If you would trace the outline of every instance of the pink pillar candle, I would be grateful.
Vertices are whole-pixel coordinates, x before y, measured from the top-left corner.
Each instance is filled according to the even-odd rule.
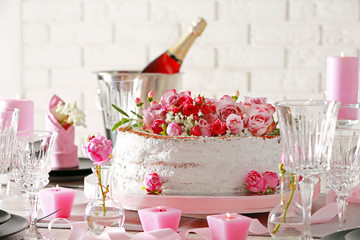
[[[0,106],[0,107],[11,108],[16,108],[20,110],[19,115],[18,127],[17,131],[32,131],[34,127],[34,105],[33,101],[25,99],[8,99],[1,101]]]
[[[150,208],[139,210],[138,212],[140,219],[144,232],[167,228],[170,228],[177,232],[182,212],[182,210],[172,208],[168,207],[160,206],[158,207]]]
[[[251,218],[246,217],[235,213],[226,213],[228,214],[214,215],[207,216],[207,220],[211,233],[213,240],[246,240],[248,233],[251,223]]]
[[[342,104],[358,104],[358,82],[359,60],[357,57],[339,56],[332,56],[327,58],[327,71],[326,94],[326,100],[334,101],[338,101]],[[351,119],[354,117],[350,111],[342,109],[340,109],[339,114],[339,118],[344,119]]]
[[[47,215],[61,208],[62,209],[51,216],[53,218],[67,218],[70,216],[75,196],[75,190],[61,187],[56,186],[58,187],[50,188],[46,188],[41,190],[39,194],[40,200],[42,207],[44,216],[45,215]]]

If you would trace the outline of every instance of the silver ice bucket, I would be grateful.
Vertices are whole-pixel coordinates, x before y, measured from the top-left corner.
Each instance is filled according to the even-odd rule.
[[[146,104],[147,95],[150,90],[154,90],[158,99],[166,90],[173,89],[181,89],[181,74],[167,74],[145,73],[140,73],[136,71],[100,71],[96,73],[98,77],[98,84],[99,88],[97,89],[98,103],[99,109],[103,111],[103,115],[106,133],[108,138],[112,139],[113,143],[115,143],[116,131],[111,133],[111,130],[116,123],[124,116],[112,107],[112,103],[126,112],[126,113],[131,114],[130,110],[139,113],[139,108],[136,107],[135,100],[138,96]]]

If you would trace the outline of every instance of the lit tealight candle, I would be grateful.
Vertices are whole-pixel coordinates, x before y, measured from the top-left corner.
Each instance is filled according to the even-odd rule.
[[[142,226],[144,231],[151,231],[166,228],[170,228],[174,230],[175,231],[177,231],[179,224],[182,212],[182,210],[177,209],[168,207],[160,206],[158,207],[143,209],[139,210],[138,212]]]
[[[248,233],[251,223],[251,218],[246,217],[235,213],[226,213],[228,214],[214,215],[207,216],[207,220],[211,233],[213,240],[246,240]]]
[[[62,209],[51,216],[53,218],[67,218],[70,216],[75,196],[76,191],[72,189],[64,188],[57,185],[53,188],[46,188],[41,190],[39,194],[40,200],[42,207],[44,216],[54,212],[59,209]]]

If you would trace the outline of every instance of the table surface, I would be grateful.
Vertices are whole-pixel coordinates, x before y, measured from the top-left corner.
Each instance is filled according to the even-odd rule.
[[[75,182],[77,183],[65,182],[67,183],[59,184],[60,186],[75,187],[77,192],[72,215],[69,220],[74,222],[79,221],[83,221],[83,216],[82,214],[87,203],[87,199],[85,197],[81,188],[83,186],[83,182]],[[24,200],[25,199],[14,198],[6,200],[0,200],[0,208],[11,213],[26,217],[28,217],[28,210],[26,210],[26,204]],[[192,218],[188,216],[183,216],[179,228],[180,231],[186,229],[199,227],[207,227],[206,219]],[[318,226],[313,227],[313,233],[316,233],[318,239],[323,236],[332,232],[337,228],[337,219],[333,219],[330,223],[317,225]],[[126,226],[140,224],[137,213],[133,211],[126,211],[125,224],[126,232],[130,237],[136,235],[138,232]],[[71,232],[70,229],[54,229],[52,232],[52,236],[56,239],[67,239]],[[256,214],[247,214],[247,216],[258,219],[266,226],[267,217],[268,213],[258,213]],[[324,194],[322,194],[320,198],[313,204],[313,210],[317,210],[324,205]],[[270,236],[248,236],[248,240],[257,240],[272,239]],[[348,206],[352,208],[347,212],[354,212],[358,217],[360,214],[360,205],[355,206]],[[187,239],[202,239],[201,237],[195,234],[189,234]],[[358,225],[360,219],[351,220],[350,217],[348,222],[356,222],[352,225],[347,227],[349,228]],[[40,232],[45,233],[44,235],[48,234],[48,229],[39,227]],[[74,212],[78,211],[78,215],[73,218]],[[0,191],[4,192],[4,187],[2,187]],[[40,226],[47,227],[43,224],[39,223]],[[41,209],[39,212],[39,216],[41,216]]]
[[[0,200],[0,208],[10,213],[22,216],[28,218],[29,213],[26,207],[25,199],[17,198],[15,201],[12,197],[7,199]],[[66,228],[59,229],[52,229],[52,236],[56,239],[66,239],[71,235],[71,230]],[[85,196],[84,198],[83,189],[79,188],[75,188],[77,193],[74,205],[80,202],[84,202]],[[273,239],[269,236],[249,236],[248,239],[251,240],[256,240]],[[73,183],[67,182],[63,184],[63,186],[74,187],[82,187],[82,182]],[[207,227],[204,219],[199,219],[195,225],[198,227]],[[195,234],[189,234],[186,239],[203,239],[199,235]],[[127,230],[126,233],[130,238],[140,232],[137,231]],[[39,227],[39,231],[46,236],[48,233],[48,229],[45,227]],[[5,190],[5,186],[1,186],[1,194],[4,194]],[[183,217],[181,222],[185,222],[191,218]],[[127,223],[135,220],[128,219],[124,222]],[[41,208],[38,215],[41,217],[42,213]],[[126,216],[130,212],[126,211]],[[131,215],[132,215],[136,212],[132,212]],[[43,226],[42,223],[38,225]],[[262,216],[268,216],[266,214]]]

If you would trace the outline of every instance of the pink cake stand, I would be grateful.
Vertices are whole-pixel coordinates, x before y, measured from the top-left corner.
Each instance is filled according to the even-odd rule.
[[[238,196],[186,196],[164,195],[153,195],[130,193],[116,193],[112,196],[119,201],[126,210],[139,210],[145,208],[160,206],[166,206],[181,209],[184,214],[215,214],[227,212],[248,213],[253,213],[268,212],[273,208],[280,203],[281,197],[280,193],[268,195]],[[95,191],[94,188],[95,180],[91,174],[85,178],[84,190],[86,198],[92,198]],[[319,197],[320,191],[320,178],[314,189],[313,201]]]

